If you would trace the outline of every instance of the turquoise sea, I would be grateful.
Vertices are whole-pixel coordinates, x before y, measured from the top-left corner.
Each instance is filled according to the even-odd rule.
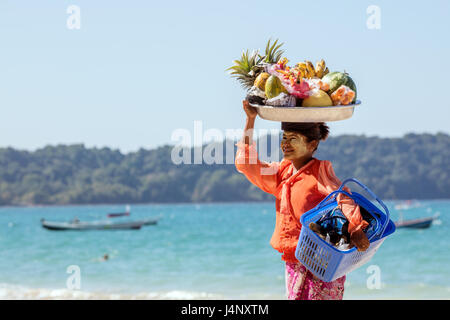
[[[140,230],[122,231],[50,231],[40,227],[40,218],[67,222],[76,216],[81,220],[94,220],[105,219],[108,212],[124,211],[125,206],[100,205],[92,206],[0,207],[0,299],[285,299],[284,266],[279,255],[269,244],[275,221],[275,203],[216,203],[211,204],[132,205],[130,217],[116,218],[123,220],[161,216],[158,225],[144,227]],[[395,209],[396,202],[387,202],[394,221],[402,210],[404,219],[440,215],[429,229],[419,230],[398,229],[392,236],[388,237],[370,262],[347,275],[344,299],[450,299],[450,200],[442,201],[421,201],[411,208]],[[72,274],[67,272],[69,265],[79,268],[80,289],[72,289],[66,285]],[[374,288],[368,284],[374,268],[379,270],[380,286]],[[106,262],[101,259],[104,254],[110,255]]]

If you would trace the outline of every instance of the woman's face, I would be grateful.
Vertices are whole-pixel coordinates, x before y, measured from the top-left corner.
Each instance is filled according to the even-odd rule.
[[[314,150],[317,147],[318,141],[307,142],[307,138],[301,134],[296,132],[284,131],[283,133],[283,137],[281,141],[281,148],[285,158],[290,160],[313,156],[312,155]]]

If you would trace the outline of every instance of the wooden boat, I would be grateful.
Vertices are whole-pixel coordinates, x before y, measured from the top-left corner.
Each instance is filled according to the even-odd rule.
[[[59,231],[68,230],[120,230],[127,229],[136,230],[140,229],[143,225],[153,225],[157,224],[158,219],[148,219],[142,220],[121,222],[101,221],[81,222],[76,219],[70,222],[56,222],[48,221],[41,219],[42,228],[43,227],[49,230],[55,230]]]
[[[421,228],[419,229],[429,228],[434,220],[437,218],[435,217],[429,217],[425,218],[408,220],[400,220],[396,222],[395,223],[396,228]]]

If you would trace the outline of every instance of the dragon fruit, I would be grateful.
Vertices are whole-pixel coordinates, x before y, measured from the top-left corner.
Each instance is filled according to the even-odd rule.
[[[290,94],[298,98],[303,99],[309,97],[311,93],[310,92],[310,88],[309,84],[301,79],[298,81],[291,78],[289,79],[282,79],[282,83]]]
[[[276,76],[280,79],[282,84],[288,93],[300,99],[304,99],[311,95],[311,88],[307,81],[301,78],[301,76],[297,73],[295,69],[291,69],[287,64],[286,66],[287,60],[283,60],[278,63],[267,66],[266,71],[270,74]]]

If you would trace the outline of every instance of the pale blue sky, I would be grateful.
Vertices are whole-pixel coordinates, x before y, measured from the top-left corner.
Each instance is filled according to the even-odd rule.
[[[444,1],[232,1],[104,1],[100,0],[38,1],[1,0],[0,5],[0,147],[10,146],[31,150],[47,145],[81,143],[89,146],[118,148],[125,152],[172,143],[171,134],[175,129],[184,128],[193,132],[194,120],[203,120],[203,130],[214,128],[222,130],[244,127],[244,117],[241,102],[246,92],[225,71],[244,49],[263,48],[270,37],[280,39],[292,63],[306,59],[314,61],[324,58],[331,70],[350,72],[358,87],[358,94],[363,103],[351,119],[330,124],[332,135],[349,133],[384,136],[400,136],[409,132],[450,132],[449,76],[450,72],[450,1]],[[81,30],[69,30],[66,26],[68,5],[78,5],[81,10]],[[381,30],[369,30],[366,26],[368,5],[378,5],[381,10]],[[279,128],[279,123],[258,119],[256,128]]]

